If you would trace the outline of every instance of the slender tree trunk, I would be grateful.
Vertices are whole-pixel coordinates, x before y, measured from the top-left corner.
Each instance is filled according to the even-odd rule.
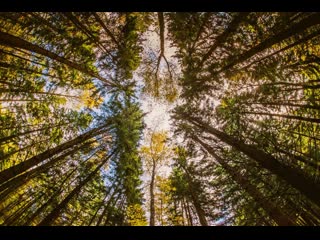
[[[45,209],[48,205],[52,203],[55,198],[62,192],[62,187],[66,181],[70,178],[77,169],[76,167],[75,169],[73,169],[63,181],[60,185],[59,189],[51,196],[49,200],[38,209],[37,210],[34,214],[32,214],[30,218],[28,218],[27,222],[24,224],[27,225],[36,217],[41,213],[43,209]],[[97,152],[96,152],[90,156],[85,160],[82,163],[82,164],[86,162],[92,158]],[[38,176],[39,172],[38,174],[35,174],[35,176]],[[75,152],[79,149],[74,149],[77,150],[73,152]],[[80,148],[84,146],[79,147]],[[68,154],[69,155],[72,153]],[[48,169],[48,166],[47,167]]]
[[[70,67],[90,76],[98,79],[105,83],[109,84],[109,86],[114,86],[114,84],[90,70],[84,68],[80,65],[76,63],[70,61],[56,54],[34,44],[24,40],[20,38],[7,33],[3,32],[0,31],[0,44],[12,47],[14,48],[15,47],[20,48],[34,52],[52,59],[56,61],[60,62]]]
[[[92,13],[96,20],[102,27],[105,30],[108,35],[116,45],[120,48],[120,44],[118,42],[115,37],[107,27],[98,15],[97,13]]]
[[[240,113],[244,114],[259,115],[273,116],[278,117],[290,119],[293,119],[303,121],[309,122],[320,123],[320,119],[318,118],[313,118],[298,116],[291,115],[279,114],[263,112],[255,112],[245,111]]]
[[[187,168],[186,167],[181,165],[181,166],[186,174],[187,176],[189,188],[190,193],[192,201],[198,216],[200,222],[202,226],[208,226],[208,223],[206,219],[204,210],[202,208],[200,203],[198,199],[198,197],[194,191],[194,184],[191,176]]]
[[[281,153],[283,153],[291,157],[296,160],[305,164],[310,167],[314,168],[314,170],[318,169],[320,167],[320,163],[316,163],[306,159],[303,157],[287,151],[279,148],[278,146],[275,146],[275,149]]]
[[[254,198],[257,203],[264,209],[264,211],[268,213],[270,217],[276,221],[278,225],[283,226],[287,226],[296,225],[295,222],[285,215],[278,209],[273,205],[273,203],[263,196],[255,186],[250,183],[250,181],[240,174],[239,174],[238,170],[232,167],[228,164],[214,152],[214,150],[198,138],[199,137],[194,136],[193,139],[197,142],[201,144],[219,163],[232,177],[234,181],[235,181],[250,194],[250,196]]]
[[[47,138],[47,139],[37,142],[31,144],[26,146],[26,147],[21,148],[12,152],[10,152],[4,155],[0,156],[0,161],[3,161],[9,158],[15,154],[18,153],[20,153],[27,150],[28,149],[30,149],[36,146],[49,141],[50,139],[51,138]]]
[[[75,168],[74,170],[72,170],[62,182],[59,186],[59,189],[55,191],[46,203],[42,204],[34,213],[27,217],[27,218],[24,223],[24,225],[29,225],[39,214],[43,212],[43,211],[47,206],[51,205],[54,200],[55,200],[57,196],[61,194],[63,189],[63,186],[68,179],[70,179],[70,178],[76,170]]]
[[[88,36],[90,42],[97,45],[101,50],[106,52],[108,54],[113,58],[113,56],[108,49],[105,48],[100,42],[98,38],[99,37],[94,36],[91,31],[78,20],[76,16],[75,16],[70,12],[66,12],[64,13],[63,13],[66,17],[67,18],[81,31],[86,35]]]
[[[97,173],[101,168],[109,159],[115,152],[114,152],[107,156],[103,162],[96,167],[94,171],[89,174],[84,180],[79,183],[77,187],[73,189],[71,193],[69,193],[67,197],[54,209],[37,225],[39,226],[44,226],[51,225],[58,217],[62,210],[66,208],[67,205],[74,196],[78,194],[81,190]]]
[[[98,134],[106,125],[101,126],[93,129],[73,139],[55,147],[51,149],[45,151],[29,159],[9,168],[4,170],[0,173],[0,182],[4,182],[22,173],[44,161],[51,157],[80,143],[82,143]]]
[[[231,34],[235,31],[240,24],[240,23],[244,21],[245,19],[249,14],[250,13],[242,12],[244,13],[239,13],[232,21],[228,26],[226,30],[220,35],[216,38],[214,43],[209,50],[202,58],[201,63],[200,61],[199,67],[202,67],[203,65],[209,58],[212,54],[217,48],[218,47],[223,44],[230,35]]]
[[[191,213],[190,208],[189,201],[185,201],[187,202],[187,209],[189,217],[190,226],[193,226],[193,222]]]
[[[0,62],[0,67],[7,69],[16,70],[16,69],[31,73],[41,74],[43,76],[51,77],[57,79],[59,79],[59,77],[57,77],[57,76],[45,73],[42,71],[38,71],[35,69],[23,68],[25,67],[18,66],[4,62]],[[1,43],[1,32],[0,34],[0,45]]]
[[[223,132],[209,126],[198,119],[187,115],[183,116],[195,125],[207,132],[212,134],[225,143],[231,146],[235,149],[245,154],[253,160],[254,160],[262,167],[286,181],[290,185],[295,188],[303,194],[317,205],[320,206],[320,194],[317,193],[320,192],[320,186],[312,180],[304,176],[302,172],[296,169],[292,168],[286,166],[281,163],[271,155],[264,152],[252,146],[246,144],[237,140]]]
[[[4,53],[5,54],[13,57],[18,58],[25,61],[29,63],[29,62],[35,64],[48,68],[48,66],[39,62],[34,61],[29,59],[13,53],[12,52],[8,52],[1,49],[0,48],[0,53]]]
[[[204,31],[204,29],[206,25],[208,22],[208,21],[213,14],[212,12],[206,12],[205,14],[204,12],[204,17],[201,25],[197,33],[195,40],[194,40],[190,50],[191,55],[193,53],[196,45],[199,40],[201,35]]]
[[[227,70],[231,68],[237,64],[242,62],[248,59],[258,53],[270,47],[275,44],[280,42],[290,37],[300,33],[312,26],[320,24],[320,15],[319,13],[315,13],[310,16],[291,26],[286,30],[275,35],[258,44],[258,45],[238,56],[234,57],[228,61],[226,62],[231,62],[222,68],[219,72],[222,72]]]
[[[150,226],[155,226],[155,210],[154,195],[154,191],[155,175],[155,161],[153,160],[152,172],[150,186],[150,220],[149,222]]]
[[[41,131],[54,128],[55,127],[60,127],[68,124],[66,123],[62,123],[64,124],[58,124],[53,126],[51,125],[50,127],[46,127],[38,129],[37,129],[26,131],[25,132],[12,135],[6,137],[0,138],[0,145],[4,142],[8,141],[14,138],[19,137],[32,133]]]
[[[280,106],[297,107],[307,109],[311,109],[320,110],[320,105],[301,104],[295,104],[283,102],[278,103],[264,102],[245,102],[246,105],[254,105],[271,106]]]
[[[61,97],[65,97],[75,99],[80,99],[80,97],[79,96],[63,94],[48,92],[32,91],[28,91],[21,89],[9,89],[1,88],[0,91],[0,93],[17,93],[17,95],[20,95],[22,93],[33,94],[37,95],[37,94],[41,95],[56,96]]]
[[[113,199],[115,194],[118,193],[118,194],[116,201],[118,200],[121,194],[119,194],[118,191],[119,185],[118,185],[113,192],[109,199],[107,204],[104,208],[104,209],[97,222],[96,226],[99,226],[101,223],[103,219],[103,218],[106,214],[109,207],[111,203],[114,199]],[[106,220],[105,222],[107,222],[108,218],[108,214]]]
[[[195,207],[199,220],[202,226],[208,226],[208,223],[205,217],[205,213],[200,204],[197,197],[191,189],[191,195],[194,207]]]
[[[103,206],[104,202],[110,193],[111,191],[114,187],[115,182],[114,181],[112,185],[111,185],[106,193],[105,197],[104,198],[99,205],[99,206],[96,211],[94,215],[92,217],[88,225],[89,226],[90,226],[96,217],[97,214],[101,208]]]
[[[41,193],[39,195],[35,197],[33,196],[30,200],[30,201],[25,202],[18,210],[13,213],[10,217],[5,220],[4,225],[8,226],[13,225],[18,225],[16,223],[21,216],[22,216],[25,211],[30,210],[28,209],[42,197],[45,194]]]
[[[316,31],[307,36],[302,38],[295,42],[286,46],[275,52],[264,57],[255,61],[254,61],[248,65],[242,68],[241,70],[245,70],[249,68],[251,66],[257,63],[259,63],[266,59],[270,59],[273,56],[278,54],[295,46],[308,41],[315,37],[319,36],[320,32],[320,31]]]

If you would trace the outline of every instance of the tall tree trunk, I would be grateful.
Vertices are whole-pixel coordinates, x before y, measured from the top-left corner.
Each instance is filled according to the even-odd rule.
[[[55,200],[58,195],[62,193],[63,187],[63,186],[68,179],[70,179],[70,178],[76,170],[75,168],[74,170],[72,170],[62,182],[59,186],[59,189],[55,191],[49,199],[37,209],[34,213],[27,217],[27,218],[24,223],[24,225],[29,225],[39,214],[43,212],[44,209],[48,206],[52,204],[53,200]]]
[[[204,210],[202,208],[197,195],[194,190],[194,184],[191,176],[188,170],[185,166],[181,165],[180,165],[183,169],[187,176],[189,188],[190,193],[192,201],[192,202],[194,206],[200,222],[202,226],[208,226],[208,223],[206,219]]]
[[[278,225],[283,226],[289,226],[296,225],[295,222],[285,215],[271,202],[264,196],[261,193],[255,186],[250,183],[250,181],[240,174],[238,170],[232,167],[223,159],[216,154],[213,149],[206,144],[197,137],[193,136],[194,140],[202,145],[206,151],[208,151],[219,163],[232,177],[235,182],[236,182],[249,193],[250,196],[255,199],[255,200],[273,220],[275,220]]]
[[[44,164],[40,166],[22,174],[16,177],[11,179],[0,186],[0,193],[1,191],[0,198],[0,202],[6,198],[9,194],[15,191],[21,187],[22,186],[28,183],[30,180],[44,172],[54,165],[55,163],[60,161],[66,157],[75,153],[80,149],[83,145],[79,147],[78,147],[67,152],[58,157],[51,160],[51,161]]]
[[[9,46],[13,48],[20,48],[37,53],[64,64],[70,67],[90,76],[98,79],[105,83],[106,83],[110,86],[114,86],[114,83],[113,83],[106,79],[100,76],[96,73],[90,70],[86,69],[82,66],[76,63],[70,61],[56,54],[36,45],[25,40],[7,33],[3,32],[0,31],[0,44],[3,45]]]
[[[116,193],[117,193],[119,192],[117,192],[120,185],[120,183],[114,190],[112,194],[109,199],[109,200],[107,204],[104,208],[104,209],[97,222],[96,226],[99,226],[101,223],[111,203],[114,199],[113,198]],[[119,193],[118,195],[116,201],[119,199],[120,195]],[[108,214],[106,219],[105,223],[108,219]]]
[[[110,155],[106,157],[104,161],[96,167],[94,171],[89,174],[84,180],[79,183],[77,187],[72,190],[64,200],[47,215],[38,225],[39,226],[44,226],[51,225],[58,217],[61,211],[66,208],[67,205],[74,196],[78,194],[85,185],[91,180],[92,180],[95,175],[101,168],[109,159],[115,152],[114,150]]]
[[[242,12],[244,13],[240,13],[236,16],[234,18],[225,31],[220,35],[216,38],[214,43],[209,50],[202,58],[201,63],[200,61],[199,67],[202,67],[205,62],[206,61],[207,61],[212,54],[217,48],[218,47],[225,42],[228,37],[235,31],[240,24],[240,23],[244,21],[245,19],[249,14],[250,13]]]
[[[37,196],[32,196],[30,200],[31,201],[26,201],[22,206],[9,217],[5,220],[3,224],[7,226],[14,225],[19,225],[15,223],[17,222],[15,221],[19,221],[18,220],[25,211],[29,210],[31,206],[39,200],[44,194],[45,193],[41,193]]]
[[[103,206],[104,202],[109,195],[111,191],[114,187],[115,183],[115,181],[114,181],[106,193],[104,198],[99,205],[99,206],[96,211],[94,215],[92,217],[88,225],[89,226],[90,226],[96,217],[97,214],[101,208]]]
[[[187,202],[187,209],[189,218],[190,226],[193,226],[193,222],[191,213],[190,208],[189,201],[185,201]]]
[[[252,146],[246,144],[235,139],[227,134],[216,129],[202,122],[198,119],[187,115],[182,115],[187,119],[196,126],[202,129],[206,132],[211,133],[223,142],[231,146],[235,149],[245,154],[253,160],[257,162],[260,166],[268,170],[272,173],[286,181],[290,185],[295,188],[303,194],[317,205],[320,206],[320,194],[318,194],[320,191],[320,186],[312,180],[304,176],[302,172],[296,169],[286,166],[281,163],[271,155],[264,152]]]
[[[102,131],[99,130],[101,130],[107,125],[103,125],[101,126],[93,129],[71,140],[57,146],[51,149],[45,151],[29,159],[9,168],[4,170],[0,172],[0,182],[4,183],[6,181],[26,171],[31,168],[48,159],[53,156],[62,152],[63,151],[68,149],[93,137]]]
[[[241,70],[245,70],[249,68],[249,67],[253,65],[261,62],[266,59],[270,59],[271,57],[280,53],[302,43],[304,43],[310,40],[315,37],[319,36],[320,32],[320,31],[318,31],[311,33],[311,34],[304,37],[298,40],[293,43],[286,46],[277,51],[273,52],[273,53],[266,56],[260,59],[256,60],[252,62],[246,66],[242,68],[241,69]],[[258,64],[257,66],[259,66]]]
[[[102,27],[106,32],[108,35],[116,45],[120,48],[120,44],[119,43],[116,39],[115,37],[112,33],[107,27],[98,15],[97,13],[92,13],[96,20]]]
[[[312,26],[320,24],[320,13],[315,13],[310,16],[291,26],[286,30],[275,35],[265,40],[249,50],[240,55],[233,57],[227,62],[231,62],[222,68],[219,72],[222,72],[227,70],[231,68],[237,64],[242,62],[248,59],[258,53],[268,48],[277,43],[279,43],[284,40],[290,37],[302,32],[308,28]]]
[[[318,118],[313,118],[298,116],[282,114],[269,113],[265,112],[255,112],[245,111],[240,113],[244,114],[259,115],[273,116],[278,117],[290,119],[293,119],[302,121],[311,122],[320,123],[320,119]]]
[[[29,130],[21,133],[15,134],[1,138],[0,139],[0,145],[4,142],[6,142],[13,139],[14,138],[19,137],[32,133],[41,131],[50,129],[63,126],[68,124],[69,123],[64,123],[62,124],[57,124],[52,126],[52,125],[50,126],[38,129]]]
[[[154,194],[154,190],[155,174],[155,163],[153,159],[153,161],[152,172],[150,186],[150,220],[149,222],[150,226],[154,226],[155,224],[155,211]]]
[[[245,102],[246,105],[261,105],[266,107],[267,106],[282,106],[295,107],[307,109],[311,109],[320,110],[320,105],[301,104],[295,104],[283,102],[278,103],[266,102]]]

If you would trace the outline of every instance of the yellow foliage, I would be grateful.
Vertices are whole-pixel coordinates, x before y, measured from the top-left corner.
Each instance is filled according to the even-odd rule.
[[[145,215],[144,210],[143,210],[141,205],[139,204],[134,204],[136,205],[132,205],[128,206],[127,211],[127,220],[129,225],[132,226],[145,226],[147,225],[147,221]]]
[[[144,161],[148,171],[151,170],[153,165],[158,166],[164,164],[171,154],[171,149],[166,143],[167,137],[167,133],[166,131],[163,131],[159,132],[154,132],[149,134],[149,137],[147,137],[149,144],[146,146],[142,146],[140,149],[140,153]]]
[[[84,90],[80,98],[82,103],[87,107],[90,108],[98,107],[103,101],[103,98],[101,97],[97,98],[93,98],[91,95],[89,90]]]

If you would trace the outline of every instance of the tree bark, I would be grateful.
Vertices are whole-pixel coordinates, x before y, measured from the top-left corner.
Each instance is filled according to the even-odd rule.
[[[114,86],[114,84],[108,80],[102,77],[90,70],[84,68],[80,65],[76,63],[70,61],[56,54],[36,45],[25,40],[7,33],[3,32],[0,31],[0,44],[3,45],[9,46],[13,48],[20,48],[37,53],[64,64],[70,67],[90,76],[94,78],[96,78],[109,85],[110,86]]]
[[[211,47],[209,51],[204,55],[199,65],[199,68],[203,66],[203,65],[209,58],[216,49],[218,47],[222,44],[223,44],[230,34],[234,32],[240,24],[249,14],[250,13],[242,12],[244,13],[239,13],[238,16],[236,16],[228,26],[226,30],[220,35],[217,37],[214,43]]]
[[[73,139],[55,147],[51,149],[45,151],[29,159],[11,167],[0,172],[0,182],[4,183],[6,181],[26,171],[31,168],[48,159],[56,154],[58,154],[63,151],[70,148],[91,138],[98,134],[100,130],[104,128],[107,125],[103,125],[101,126],[93,129]]]
[[[153,161],[152,172],[150,186],[150,220],[149,222],[150,226],[154,226],[155,224],[155,211],[154,194],[154,190],[155,174],[155,163],[153,159]]]
[[[60,213],[67,205],[74,196],[78,194],[81,190],[95,175],[100,169],[109,159],[115,152],[114,150],[109,156],[107,156],[105,160],[95,168],[95,170],[88,175],[84,180],[80,182],[78,186],[72,190],[64,200],[54,209],[37,225],[39,226],[47,226],[52,224],[58,217]]]
[[[45,208],[52,203],[55,198],[60,194],[61,194],[63,186],[65,183],[72,175],[76,170],[75,168],[74,170],[72,170],[62,182],[59,186],[59,189],[55,191],[49,199],[48,201],[47,201],[43,204],[30,216],[28,216],[24,223],[24,225],[29,225]]]
[[[317,205],[320,206],[320,194],[318,194],[320,191],[320,186],[312,180],[304,176],[302,172],[296,169],[286,166],[281,163],[271,155],[264,152],[252,146],[246,144],[235,139],[227,134],[216,129],[202,122],[199,119],[185,115],[183,116],[195,125],[207,132],[212,134],[223,142],[231,146],[235,149],[245,154],[250,158],[258,163],[262,167],[268,170],[280,178],[286,181],[290,185],[299,191],[312,201]]]
[[[315,13],[310,16],[291,26],[286,30],[275,35],[267,39],[256,46],[247,51],[240,55],[235,57],[233,57],[228,61],[231,62],[221,69],[218,73],[221,72],[225,71],[231,68],[237,64],[242,62],[248,59],[258,53],[270,47],[275,44],[280,42],[290,37],[302,32],[308,28],[315,25],[320,24],[320,13]]]
[[[249,193],[250,196],[255,199],[255,200],[264,210],[273,219],[274,219],[279,226],[293,226],[297,224],[285,215],[271,202],[264,196],[261,193],[255,186],[250,183],[250,181],[240,174],[239,174],[238,170],[232,167],[228,164],[214,152],[214,150],[198,138],[199,137],[194,136],[193,139],[197,142],[201,144],[219,163],[232,177],[235,182],[236,182]]]
[[[300,116],[288,115],[283,114],[279,114],[263,112],[255,112],[245,111],[240,113],[244,114],[259,115],[263,115],[279,117],[283,118],[292,119],[303,121],[309,122],[320,123],[320,119],[318,118],[312,118]]]
[[[189,188],[190,193],[193,205],[194,205],[196,211],[200,222],[202,226],[208,226],[208,223],[206,219],[204,210],[202,208],[200,203],[198,199],[198,197],[194,191],[194,184],[191,176],[187,168],[181,165],[180,165],[183,169],[187,176]]]

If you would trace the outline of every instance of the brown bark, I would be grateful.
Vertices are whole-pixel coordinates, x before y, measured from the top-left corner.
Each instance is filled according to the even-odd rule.
[[[155,174],[155,161],[153,160],[152,172],[151,176],[150,189],[150,220],[149,222],[150,226],[154,226],[155,224],[155,209],[154,194],[154,190]]]
[[[74,170],[72,170],[62,182],[59,186],[59,189],[55,191],[49,199],[49,200],[46,201],[46,203],[42,204],[34,213],[27,217],[26,221],[25,219],[24,225],[28,225],[48,206],[52,204],[53,200],[54,200],[61,194],[63,186],[65,183],[72,175],[76,170],[75,168]]]
[[[91,130],[83,134],[82,134],[75,138],[57,146],[51,149],[45,151],[29,159],[11,167],[0,172],[0,182],[4,183],[6,181],[26,171],[31,168],[48,159],[56,154],[58,154],[63,151],[68,149],[91,138],[98,134],[105,126],[105,125],[98,127]]]
[[[280,53],[291,48],[296,46],[300,44],[308,41],[315,37],[319,36],[320,32],[320,31],[316,31],[316,32],[310,34],[305,37],[302,38],[293,43],[286,46],[275,52],[253,62],[242,68],[242,70],[244,70],[257,63],[259,63],[264,60],[266,59],[270,59],[271,57]]]
[[[198,197],[194,191],[194,184],[191,176],[187,168],[181,165],[180,165],[184,170],[187,176],[189,188],[190,193],[192,201],[192,202],[194,206],[200,222],[202,226],[208,226],[208,223],[206,219],[204,210],[202,208],[200,203],[198,199]]]
[[[49,58],[64,64],[70,67],[90,76],[94,78],[96,78],[109,85],[110,86],[114,86],[114,84],[108,80],[100,76],[96,73],[90,70],[84,68],[80,65],[62,57],[39,46],[29,42],[23,39],[4,32],[0,32],[0,44],[12,47],[20,48],[31,51]]]
[[[258,163],[262,167],[268,170],[272,173],[286,181],[290,185],[299,191],[312,201],[317,205],[320,206],[320,195],[317,193],[320,192],[320,186],[312,180],[306,177],[301,171],[284,165],[276,159],[271,155],[264,152],[254,147],[241,142],[225,133],[218,130],[202,122],[198,119],[184,114],[184,118],[187,119],[196,126],[202,129],[206,132],[211,133],[223,142],[231,146],[235,149],[245,154],[250,158]]]
[[[112,40],[118,47],[119,49],[120,47],[120,45],[113,34],[112,33],[107,27],[98,15],[97,13],[92,13],[96,20],[102,27],[106,32],[108,35]]]
[[[110,193],[112,189],[114,189],[115,182],[114,181],[112,185],[111,185],[106,193],[106,194],[104,198],[99,205],[99,206],[96,211],[94,215],[92,217],[88,225],[89,226],[90,226],[96,217],[97,214],[102,206],[103,206],[104,202]]]
[[[263,208],[265,212],[267,212],[270,217],[276,221],[279,226],[289,226],[296,225],[294,221],[292,221],[289,217],[284,214],[271,202],[264,196],[261,193],[254,185],[253,186],[247,178],[239,174],[238,170],[232,167],[223,159],[216,154],[213,149],[203,142],[198,137],[194,136],[193,139],[202,145],[219,163],[232,177],[234,181],[235,181],[243,188],[247,191],[252,198],[254,198],[257,203]]]
[[[101,223],[111,203],[114,199],[113,198],[116,193],[118,193],[119,184],[118,186],[117,184],[117,186],[114,190],[108,201],[107,205],[105,206],[103,211],[98,220],[96,226],[99,226]],[[119,193],[118,196],[116,200],[117,201],[119,199],[120,195]],[[105,222],[107,222],[108,218],[108,215],[107,217]]]
[[[78,194],[81,190],[97,173],[101,168],[109,159],[114,153],[115,152],[113,152],[103,160],[103,162],[98,165],[93,172],[90,173],[84,180],[79,183],[77,187],[74,188],[62,202],[45,217],[38,225],[39,226],[44,226],[51,225],[58,217],[62,210],[66,208],[67,205],[74,196]]]
[[[280,42],[290,37],[300,33],[312,26],[320,24],[320,13],[315,13],[310,16],[291,26],[286,30],[275,35],[267,39],[251,49],[236,57],[233,57],[228,61],[231,62],[224,67],[218,72],[222,72],[225,71],[242,62],[248,59],[258,53],[270,47],[275,44]]]
[[[211,47],[209,51],[203,56],[201,61],[199,65],[199,67],[202,67],[205,62],[206,61],[207,61],[212,54],[217,48],[218,47],[225,42],[225,41],[230,35],[230,34],[234,32],[240,24],[240,23],[244,21],[244,20],[249,14],[250,13],[242,12],[244,13],[239,13],[232,21],[228,26],[228,28],[220,35],[216,38],[214,43]]]
[[[245,104],[256,105],[260,105],[267,106],[265,105],[276,106],[281,106],[296,107],[308,109],[311,109],[320,110],[320,105],[318,106],[307,104],[297,104],[282,102],[278,103],[264,102],[245,102]]]
[[[279,117],[283,118],[292,119],[303,121],[309,122],[320,123],[320,119],[316,118],[312,118],[299,116],[290,115],[280,114],[271,113],[263,112],[252,112],[247,111],[243,112],[240,113],[244,114],[259,115],[263,115]]]

